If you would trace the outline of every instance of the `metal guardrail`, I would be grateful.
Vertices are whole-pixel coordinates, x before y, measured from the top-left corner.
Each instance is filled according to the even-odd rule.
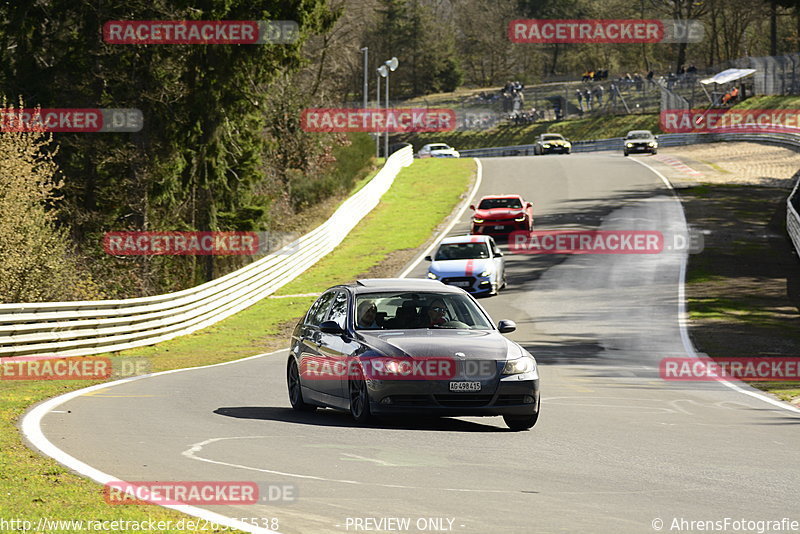
[[[326,222],[283,248],[243,268],[196,287],[173,293],[135,299],[71,302],[0,304],[0,356],[74,356],[96,354],[153,344],[187,334],[211,325],[244,309],[272,293],[298,276],[337,246],[366,214],[375,207],[402,168],[413,164],[413,150],[407,147],[391,155],[383,168],[366,186],[344,202]]]
[[[782,145],[800,149],[800,134],[774,132],[770,133],[731,133],[703,133],[659,134],[658,139],[659,147],[672,147],[693,144],[726,141],[744,141],[763,142]],[[796,252],[800,255],[800,193],[800,176],[787,200],[787,217],[786,221],[787,231],[794,245]],[[474,157],[491,157],[530,156],[534,155],[534,144],[512,146],[459,150],[461,156]],[[572,142],[572,152],[581,152],[623,151],[623,137],[605,139]]]

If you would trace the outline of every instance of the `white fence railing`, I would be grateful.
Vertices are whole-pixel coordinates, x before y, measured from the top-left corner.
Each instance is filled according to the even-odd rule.
[[[413,152],[409,146],[392,155],[377,175],[357,193],[346,200],[326,222],[282,249],[225,276],[193,288],[174,293],[134,299],[72,302],[0,304],[0,356],[74,356],[96,354],[153,344],[190,333],[213,324],[248,307],[291,281],[335,248],[366,214],[375,207],[402,168],[413,163]]]
[[[681,146],[690,144],[725,141],[745,141],[764,142],[782,145],[800,149],[800,135],[792,133],[738,133],[704,133],[662,134],[658,136],[659,147]],[[800,209],[800,178],[799,178],[787,201],[787,231],[794,245],[796,251],[800,256],[800,217],[798,213]],[[534,155],[534,145],[517,145],[513,146],[473,149],[465,149],[459,151],[462,156],[477,157],[498,157]],[[623,151],[623,137],[572,142],[572,152]]]

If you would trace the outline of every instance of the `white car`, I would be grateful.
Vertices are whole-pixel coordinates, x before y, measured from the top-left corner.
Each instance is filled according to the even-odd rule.
[[[459,158],[460,156],[458,151],[446,144],[442,143],[425,144],[418,152],[418,157],[421,158],[430,157]]]
[[[445,238],[441,243],[436,253],[433,257],[427,255],[426,260],[431,261],[428,271],[427,277],[434,280],[438,280],[445,284],[459,287],[472,294],[495,294],[506,284],[503,255],[490,235],[468,235]]]

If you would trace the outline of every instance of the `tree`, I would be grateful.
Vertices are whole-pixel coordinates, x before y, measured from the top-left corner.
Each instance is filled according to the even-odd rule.
[[[58,199],[58,190],[62,182],[57,178],[58,168],[54,162],[51,136],[38,132],[4,131],[0,133],[0,302],[32,302],[97,298],[103,295],[72,254],[67,228],[57,224],[59,212],[52,206]],[[4,101],[3,108],[13,116],[13,109],[7,108]]]

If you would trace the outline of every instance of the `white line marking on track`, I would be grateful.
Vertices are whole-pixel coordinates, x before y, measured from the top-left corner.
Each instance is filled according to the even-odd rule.
[[[64,403],[90,392],[156,376],[238,363],[282,352],[287,349],[256,355],[236,360],[211,365],[172,370],[122,379],[111,382],[99,384],[67,393],[45,401],[36,405],[25,414],[21,422],[21,430],[26,439],[43,454],[52,458],[66,467],[103,485],[113,482],[122,482],[122,481],[91,466],[62,451],[46,438],[41,428],[42,418]],[[281,534],[277,531],[255,526],[199,507],[187,505],[159,505],[212,523],[256,534]]]
[[[688,259],[688,254],[684,252],[681,259],[678,294],[678,303],[679,327],[681,338],[686,354],[690,357],[697,358],[698,356],[688,335],[688,313],[686,307],[685,282]],[[733,390],[768,403],[774,406],[800,415],[800,409],[767,396],[751,386],[744,384],[738,385],[722,379],[717,379],[717,381]],[[679,204],[680,200],[668,179],[660,172],[648,164],[638,159],[631,159],[635,162],[647,168],[659,177],[672,192]],[[683,218],[683,225],[687,226],[681,205],[681,214]]]

